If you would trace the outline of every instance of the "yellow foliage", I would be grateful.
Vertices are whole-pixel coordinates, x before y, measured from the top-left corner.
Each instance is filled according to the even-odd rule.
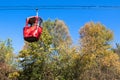
[[[9,76],[10,79],[14,79],[18,77],[19,76],[20,76],[19,72],[12,72],[14,73],[10,73]]]
[[[94,78],[97,72],[97,74],[100,74],[104,76],[107,75],[112,76],[107,72],[108,71],[112,72],[110,74],[115,75],[115,76],[119,74],[118,73],[120,74],[120,63],[118,55],[112,52],[110,42],[113,38],[113,32],[105,27],[105,26],[99,23],[96,23],[96,24],[92,22],[85,24],[85,26],[81,28],[79,34],[80,32],[81,38],[80,37],[81,51],[82,55],[81,58],[81,62],[82,68],[81,66],[81,71],[83,71],[82,75],[83,74],[86,74],[89,78],[91,80],[90,77],[92,77]],[[102,80],[104,79],[100,78],[96,77],[96,80]],[[107,79],[106,76],[105,79]],[[87,80],[87,78],[84,79]],[[90,76],[91,75],[93,76]]]
[[[112,66],[116,66],[120,64],[119,60],[119,56],[117,54],[113,53],[109,53],[107,56],[103,56],[105,57],[101,59],[102,63],[102,65],[109,67]]]

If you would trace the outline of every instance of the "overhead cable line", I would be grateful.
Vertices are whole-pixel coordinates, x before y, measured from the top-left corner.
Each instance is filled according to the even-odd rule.
[[[0,6],[0,10],[35,10],[36,8],[41,9],[120,9],[120,6],[87,6],[73,5],[65,5],[67,6],[61,5],[51,5],[49,6]]]

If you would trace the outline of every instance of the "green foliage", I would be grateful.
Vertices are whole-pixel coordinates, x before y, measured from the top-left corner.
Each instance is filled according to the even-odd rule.
[[[21,65],[22,70],[20,74],[20,80],[46,80],[46,77],[45,77],[47,74],[46,68],[49,63],[48,64],[49,60],[50,59],[48,59],[50,55],[51,50],[50,46],[51,42],[51,37],[48,32],[46,28],[44,26],[43,31],[43,32],[41,36],[41,40],[39,42],[27,43],[26,42],[25,46],[27,45],[26,49],[24,46],[24,49],[20,52],[19,57],[20,58],[19,62]]]
[[[110,43],[113,38],[113,33],[103,25],[99,23],[96,24],[92,22],[85,24],[85,26],[80,29],[80,47],[75,45],[74,47],[72,44],[72,40],[70,36],[68,28],[64,22],[60,20],[51,21],[50,19],[43,23],[43,32],[41,36],[39,41],[31,43],[25,42],[25,44],[23,48],[20,52],[18,56],[19,62],[18,61],[20,70],[10,75],[10,77],[14,76],[18,76],[18,80],[112,80],[110,79],[115,80],[120,79],[120,64],[118,55],[114,53],[111,49],[111,47]]]
[[[63,21],[55,20],[57,21],[53,22],[50,20],[49,20],[43,23],[43,32],[42,34],[39,42],[29,43],[26,42],[24,47],[22,51],[20,51],[19,58],[19,62],[22,69],[20,73],[19,79],[22,80],[56,80],[64,80],[68,78],[66,76],[70,77],[72,73],[71,72],[68,76],[67,74],[70,72],[65,69],[71,70],[67,68],[70,66],[72,66],[72,50],[70,49],[71,41],[72,41],[69,34],[67,27],[64,23]]]
[[[86,24],[81,28],[79,32],[80,36],[80,45],[76,46],[78,45],[73,46],[71,37],[67,26],[63,21],[59,20],[52,21],[49,19],[43,23],[43,31],[41,36],[38,42],[35,42],[31,43],[25,42],[25,44],[22,49],[19,53],[17,58],[19,62],[15,62],[16,59],[13,53],[13,49],[10,38],[9,40],[3,41],[0,42],[0,80],[119,80],[120,78],[120,61],[119,57],[120,49],[120,45],[116,43],[116,48],[112,50],[112,46],[110,44],[113,38],[113,32],[105,27],[105,26],[99,23],[94,24],[96,23],[91,22]],[[18,64],[17,70],[16,71],[16,66],[13,64]]]

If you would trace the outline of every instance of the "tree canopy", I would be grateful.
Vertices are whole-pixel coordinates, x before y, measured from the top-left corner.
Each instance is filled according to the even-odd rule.
[[[30,43],[28,42],[24,42],[24,45],[22,49],[18,54],[16,57],[13,51],[12,43],[11,39],[9,39],[5,41],[1,41],[0,44],[0,80],[119,80],[120,78],[120,58],[119,60],[120,54],[119,55],[120,50],[120,46],[117,42],[115,49],[111,44],[112,40],[114,39],[114,35],[113,32],[104,25],[100,23],[96,23],[92,22],[87,23],[81,27],[80,26],[79,35],[80,35],[79,40],[79,44],[75,45],[74,44],[71,37],[68,26],[66,25],[64,21],[57,19],[53,21],[49,19],[45,21],[44,21],[42,25],[43,25],[43,31],[41,37],[40,37],[38,42],[34,42]]]

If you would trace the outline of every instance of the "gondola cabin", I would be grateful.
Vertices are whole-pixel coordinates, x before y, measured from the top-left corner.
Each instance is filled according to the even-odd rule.
[[[33,16],[26,19],[26,24],[24,28],[23,27],[23,32],[24,40],[28,42],[34,42],[38,41],[40,36],[41,36],[42,31],[41,22],[42,24],[42,19],[40,17],[36,16]]]

